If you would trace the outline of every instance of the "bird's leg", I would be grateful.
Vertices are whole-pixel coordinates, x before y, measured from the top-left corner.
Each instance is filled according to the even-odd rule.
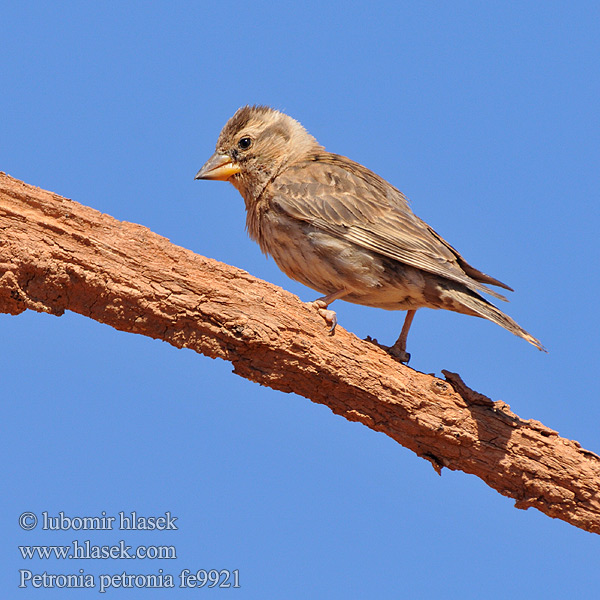
[[[416,312],[416,310],[408,310],[405,319],[400,335],[395,343],[388,350],[389,354],[397,358],[404,363],[408,363],[410,359],[410,354],[406,352],[407,337]]]
[[[335,312],[331,310],[327,310],[327,307],[335,300],[345,296],[349,293],[346,289],[342,289],[320,298],[308,304],[317,308],[317,312],[323,317],[327,324],[331,326],[330,330],[330,334],[333,335],[337,324],[337,317]]]

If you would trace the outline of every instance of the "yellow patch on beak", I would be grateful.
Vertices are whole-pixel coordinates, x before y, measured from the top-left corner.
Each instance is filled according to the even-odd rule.
[[[224,154],[216,153],[215,152],[198,172],[195,177],[195,179],[218,180],[226,181],[235,174],[239,173],[240,169],[239,165],[233,163],[231,157]]]

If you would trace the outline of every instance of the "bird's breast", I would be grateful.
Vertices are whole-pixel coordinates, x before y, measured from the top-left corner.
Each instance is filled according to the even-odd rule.
[[[297,220],[281,212],[266,210],[259,217],[257,240],[263,252],[272,256],[279,268],[291,278],[325,295],[346,289],[349,295],[343,299],[351,302],[393,310],[407,309],[424,305],[423,293],[424,283],[422,275],[418,270],[393,262],[375,253],[323,231],[308,223]]]

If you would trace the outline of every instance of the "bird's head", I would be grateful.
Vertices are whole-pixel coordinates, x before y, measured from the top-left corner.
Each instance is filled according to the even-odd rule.
[[[219,135],[215,152],[196,175],[194,179],[202,179],[230,181],[248,202],[257,197],[268,182],[290,164],[322,149],[316,140],[304,128],[299,122],[285,114],[265,106],[246,106],[239,109],[227,123]]]

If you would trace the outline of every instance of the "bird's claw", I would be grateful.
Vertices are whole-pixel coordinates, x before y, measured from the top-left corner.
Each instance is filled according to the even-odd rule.
[[[397,359],[400,363],[406,364],[410,361],[411,355],[404,350],[391,346],[386,350],[392,357]]]
[[[375,339],[368,336],[364,340],[372,343],[382,349],[391,356],[395,359],[404,364],[408,363],[411,357],[410,353],[409,353],[395,345],[393,346],[386,346],[380,343]]]
[[[331,310],[320,308],[318,308],[317,311],[330,327],[329,334],[334,336],[335,329],[337,325],[337,316],[335,312]]]
[[[332,335],[334,334],[337,324],[337,316],[335,311],[327,309],[328,304],[326,304],[323,300],[319,299],[309,303],[309,306],[316,308],[317,312],[325,321],[330,327],[329,333]]]

